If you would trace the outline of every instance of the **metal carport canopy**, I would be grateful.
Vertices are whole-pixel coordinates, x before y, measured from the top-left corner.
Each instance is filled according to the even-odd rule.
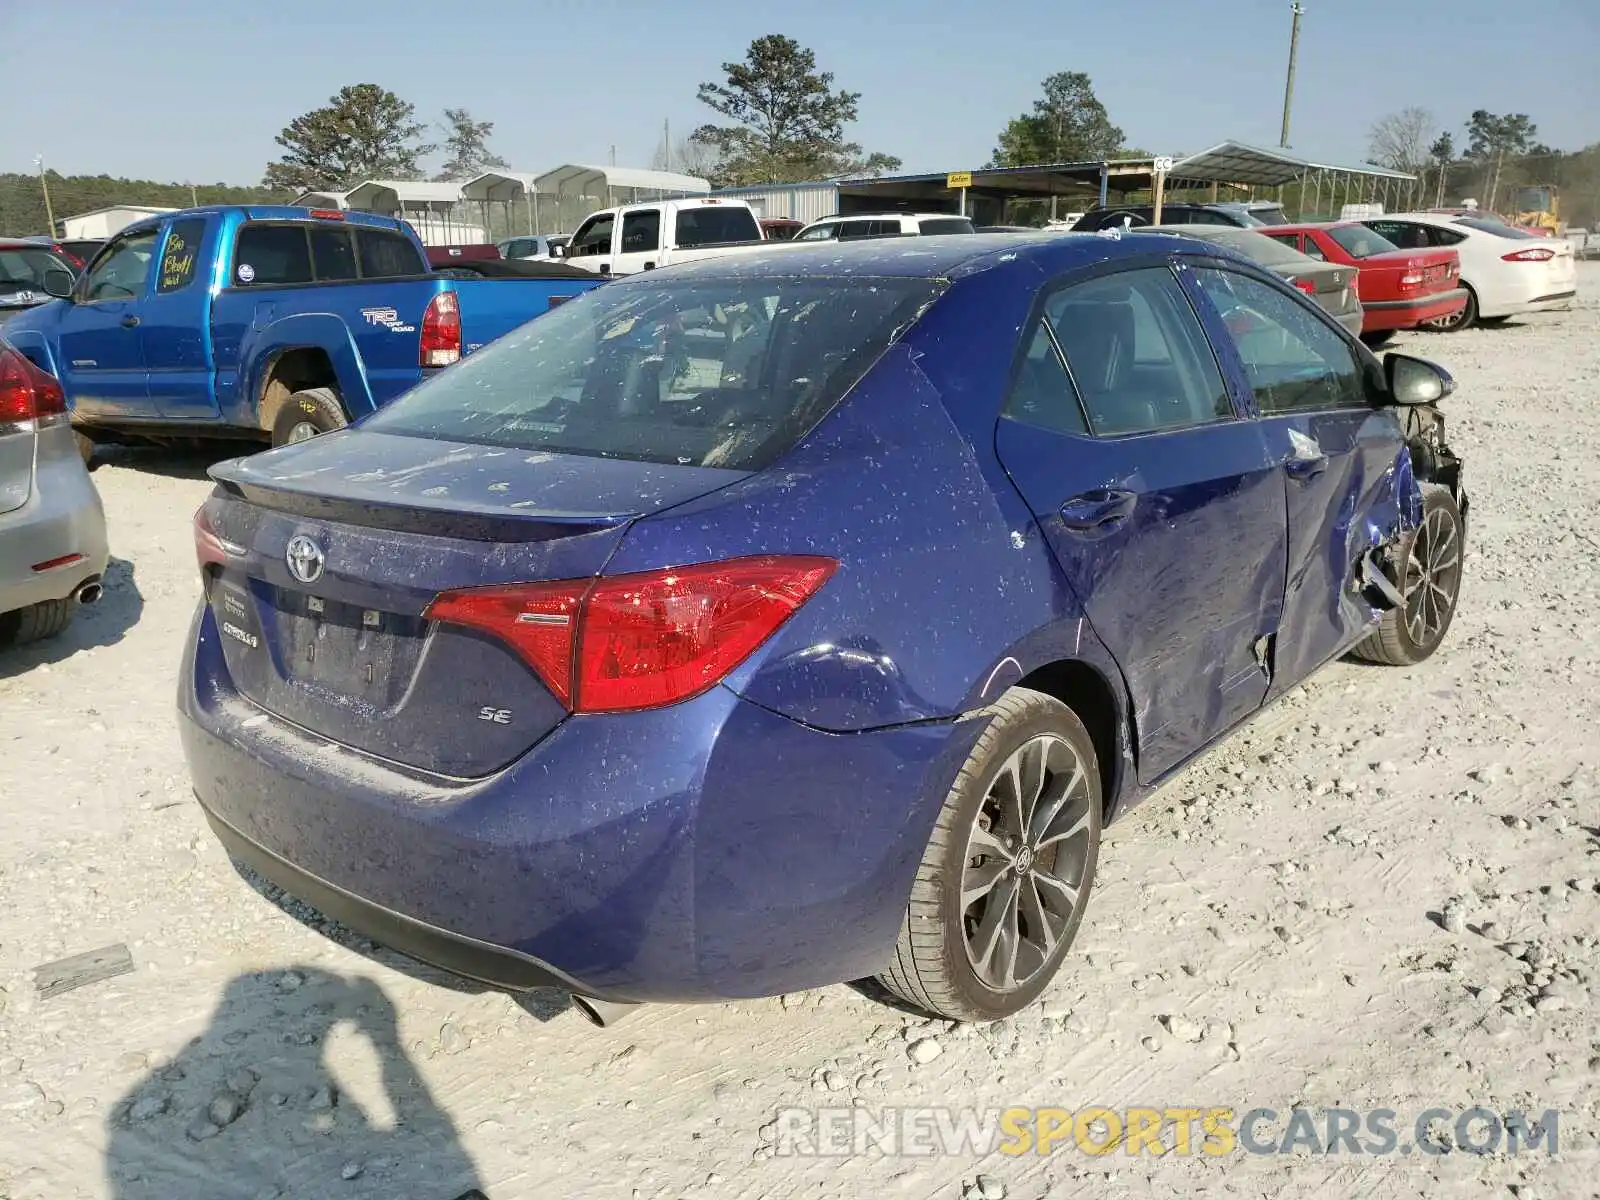
[[[609,195],[611,189],[621,188],[668,194],[704,195],[710,192],[710,183],[703,178],[671,172],[626,167],[565,164],[540,175],[533,180],[537,192],[556,195],[573,194],[599,197]]]
[[[460,184],[449,182],[409,181],[401,180],[368,180],[358,185],[345,194],[346,204],[353,209],[396,212],[426,208],[433,209],[447,209],[461,199]],[[388,208],[380,209],[376,206],[387,202]]]
[[[538,176],[532,173],[505,171],[490,171],[468,180],[460,185],[462,199],[478,202],[508,202],[520,200],[535,190]]]
[[[1339,166],[1309,161],[1282,150],[1265,149],[1234,141],[1225,141],[1208,149],[1175,159],[1168,173],[1169,180],[1175,179],[1269,187],[1285,186],[1300,180],[1308,171],[1323,170],[1355,175],[1410,181],[1414,176],[1374,166]]]

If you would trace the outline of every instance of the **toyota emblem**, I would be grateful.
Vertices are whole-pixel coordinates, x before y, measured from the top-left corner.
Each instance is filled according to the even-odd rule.
[[[302,534],[290,538],[286,550],[286,562],[291,575],[298,581],[305,584],[313,583],[322,575],[325,563],[325,555],[320,546],[310,537]]]

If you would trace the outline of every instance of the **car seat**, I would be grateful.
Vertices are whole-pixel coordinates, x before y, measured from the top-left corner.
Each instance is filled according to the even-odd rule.
[[[1154,405],[1133,391],[1133,379],[1135,323],[1131,305],[1121,301],[1105,303],[1080,303],[1064,305],[1051,322],[1097,434],[1116,434],[1150,428],[1158,423]]]

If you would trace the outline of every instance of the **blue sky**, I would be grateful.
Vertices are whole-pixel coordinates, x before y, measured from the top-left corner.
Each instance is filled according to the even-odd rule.
[[[982,166],[1005,119],[1029,108],[1046,74],[1083,69],[1132,142],[1163,154],[1193,151],[1227,136],[1271,146],[1277,140],[1290,18],[1288,0],[1011,0],[1004,4],[952,4],[936,0],[817,0],[791,5],[584,0],[581,4],[534,4],[509,0],[151,0],[0,0],[0,75],[29,82],[0,125],[0,170],[29,170],[37,152],[56,170],[199,182],[255,183],[277,149],[272,139],[293,116],[321,104],[346,83],[376,82],[399,93],[431,120],[448,104],[497,123],[492,146],[517,169],[539,171],[563,162],[607,162],[647,166],[665,120],[684,133],[707,117],[694,90],[762,33],[783,32],[812,48],[839,85],[863,93],[854,139],[902,158],[908,171]],[[1544,141],[1571,150],[1600,138],[1600,0],[1548,0],[1523,8],[1499,0],[1306,0],[1291,144],[1300,152],[1327,161],[1360,162],[1372,119],[1406,105],[1424,104],[1456,131],[1473,108],[1530,113]]]

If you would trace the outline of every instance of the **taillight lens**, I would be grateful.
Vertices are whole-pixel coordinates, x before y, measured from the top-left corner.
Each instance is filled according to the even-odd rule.
[[[1303,279],[1294,279],[1294,286],[1299,290],[1308,295],[1316,295],[1316,287],[1314,281]]]
[[[193,516],[193,534],[198,565],[204,577],[209,567],[225,565],[228,557],[223,541],[219,535],[206,505],[202,505]]]
[[[1550,260],[1556,256],[1556,252],[1549,248],[1542,247],[1523,250],[1502,255],[1503,261],[1514,262],[1542,262]]]
[[[1420,286],[1424,280],[1424,276],[1421,272],[1403,274],[1399,281],[1400,288],[1405,289],[1414,288]]]
[[[460,360],[462,339],[458,299],[454,292],[442,292],[435,295],[429,303],[422,322],[420,346],[420,364],[425,367],[439,367],[451,365]]]
[[[632,711],[671,705],[701,694],[717,683],[775,633],[830,577],[838,565],[834,560],[807,556],[762,556],[595,579],[469,589],[439,595],[425,613],[429,619],[476,629],[508,643],[537,671],[553,694],[575,713]]]
[[[66,413],[65,395],[60,383],[52,376],[41,369],[19,351],[10,347],[0,347],[0,424],[18,423],[59,416]]]
[[[1351,273],[1347,286],[1352,296],[1359,299],[1360,295],[1360,272],[1358,270]]]

